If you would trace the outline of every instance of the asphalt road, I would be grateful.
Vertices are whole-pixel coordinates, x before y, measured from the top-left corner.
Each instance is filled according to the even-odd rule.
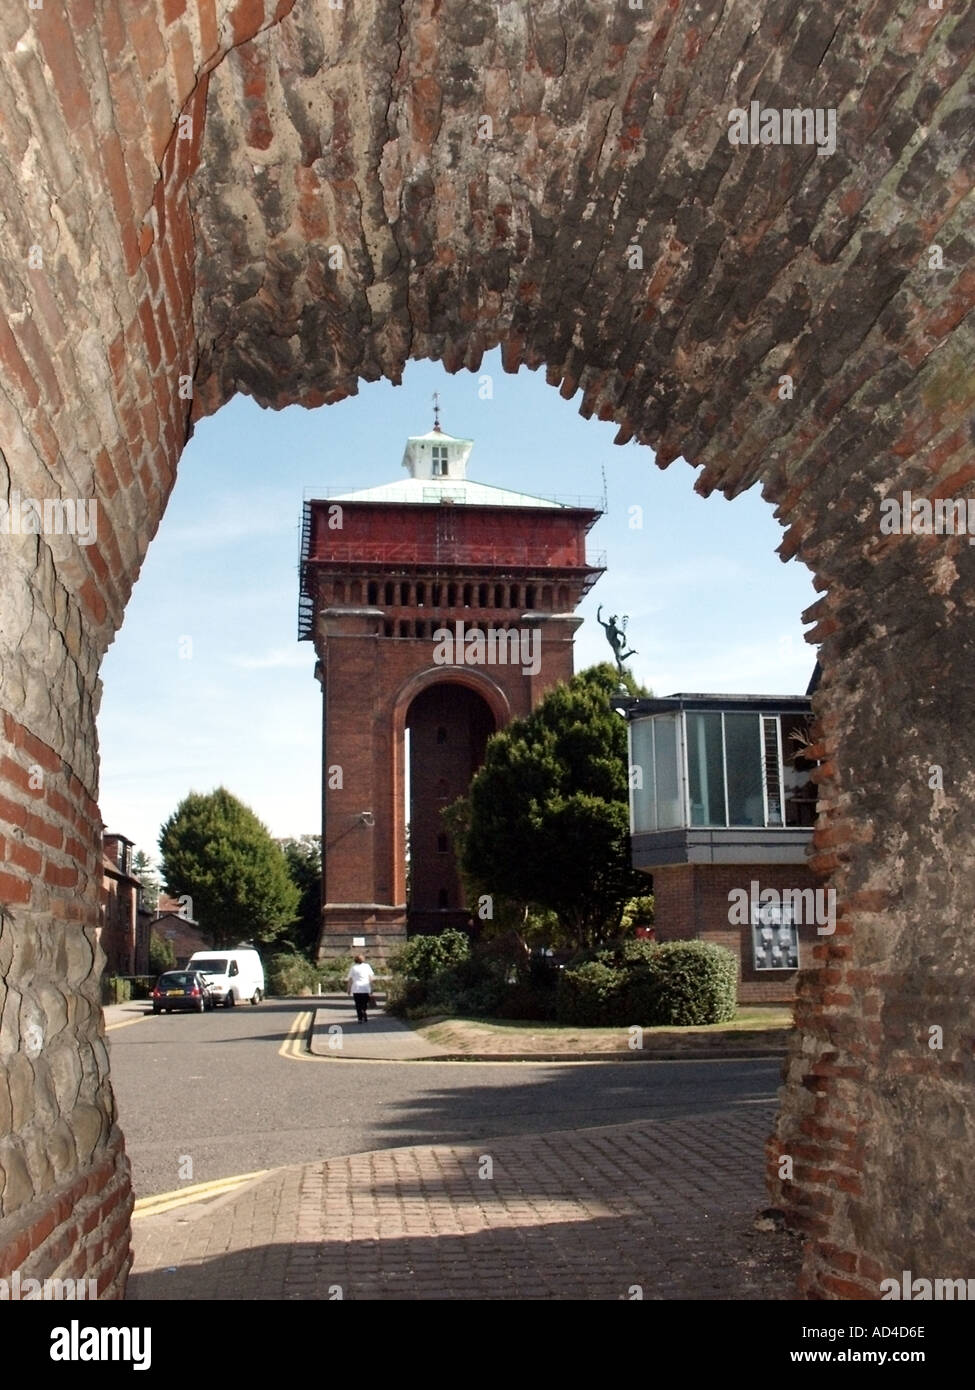
[[[656,1117],[697,1116],[746,1106],[768,1105],[770,1127],[781,1071],[780,1061],[634,1062],[582,1065],[526,1064],[308,1062],[283,1058],[278,1051],[298,1013],[314,1006],[312,1000],[274,1001],[210,1013],[151,1016],[109,1033],[112,1078],[137,1198],[251,1171],[383,1148],[454,1142],[475,1142],[492,1137],[606,1125]]]

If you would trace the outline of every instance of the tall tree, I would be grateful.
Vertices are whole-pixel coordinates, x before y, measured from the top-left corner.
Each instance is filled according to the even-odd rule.
[[[568,939],[577,946],[588,947],[618,932],[625,902],[646,887],[646,879],[632,870],[629,831],[626,723],[608,702],[619,686],[619,675],[608,662],[591,668],[549,691],[529,717],[515,721],[489,739],[484,764],[473,779],[468,796],[447,817],[458,839],[462,873],[483,892],[555,913]]]
[[[285,855],[290,875],[300,894],[300,899],[295,920],[291,922],[281,935],[282,942],[286,941],[310,960],[314,961],[321,930],[322,880],[321,839],[319,835],[308,834],[295,838],[287,838],[277,841]]]
[[[151,858],[146,852],[140,849],[134,854],[132,871],[134,876],[140,880],[142,886],[141,903],[146,910],[154,913],[157,909],[160,890],[160,886],[155,867]]]
[[[190,793],[162,828],[159,839],[166,890],[176,896],[187,894],[192,901],[192,914],[215,947],[231,946],[247,940],[271,942],[296,915],[301,896],[290,875],[285,855],[254,812],[221,787],[208,794]]]

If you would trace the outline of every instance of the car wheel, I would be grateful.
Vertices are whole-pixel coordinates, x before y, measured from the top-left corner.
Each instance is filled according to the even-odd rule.
[[[152,1011],[154,1015],[159,1015],[161,1011],[160,1007],[154,1005]]]
[[[232,990],[228,992],[228,993],[225,1003],[225,1008],[234,1008],[236,1001]]]
[[[195,1011],[198,1013],[204,1013],[206,1006],[205,1001],[201,998],[198,1002],[195,1007]]]
[[[263,996],[261,990],[257,989],[254,994],[251,1001],[252,1005],[258,1005],[262,1000]]]

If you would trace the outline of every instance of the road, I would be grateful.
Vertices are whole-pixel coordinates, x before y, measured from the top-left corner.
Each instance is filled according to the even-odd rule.
[[[301,1062],[282,1057],[278,1051],[298,1013],[314,1006],[312,1000],[269,1000],[256,1007],[147,1018],[109,1032],[113,1083],[137,1198],[247,1172],[366,1151],[422,1144],[478,1142],[489,1137],[542,1133],[647,1119],[697,1116],[774,1103],[780,1080],[779,1061],[633,1062],[583,1065],[527,1064]]]

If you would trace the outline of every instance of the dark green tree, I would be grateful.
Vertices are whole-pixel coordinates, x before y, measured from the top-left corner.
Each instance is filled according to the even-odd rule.
[[[278,841],[286,859],[290,875],[300,894],[300,899],[296,917],[281,934],[282,945],[285,941],[311,961],[315,960],[321,927],[322,881],[321,836],[307,834],[296,838],[288,838]]]
[[[483,766],[473,779],[467,799],[447,813],[465,880],[482,894],[495,895],[507,905],[520,904],[555,913],[567,943],[586,949],[617,934],[626,901],[647,888],[647,880],[632,869],[629,838],[627,733],[625,720],[609,705],[621,678],[608,662],[583,672],[548,692],[534,711],[490,738]],[[626,677],[633,694],[643,693]]]
[[[301,896],[290,875],[286,856],[254,813],[222,787],[208,794],[190,793],[162,828],[159,842],[162,855],[162,869],[167,891],[175,896],[188,895],[192,902],[192,914],[214,947],[225,947],[245,941],[272,941],[295,918]]]

